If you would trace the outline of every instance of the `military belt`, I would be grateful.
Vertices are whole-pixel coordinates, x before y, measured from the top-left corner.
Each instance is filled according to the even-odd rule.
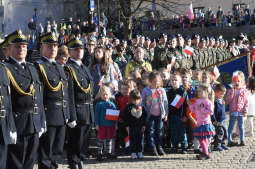
[[[76,107],[83,107],[84,105],[88,105],[93,104],[89,102],[85,102],[83,103],[78,103],[77,102]]]
[[[22,112],[33,114],[39,114],[39,107],[35,106],[34,107],[25,109],[22,110]],[[19,112],[15,112],[16,115],[22,114]]]
[[[7,114],[7,111],[6,110],[1,108],[0,111],[0,118],[5,118]]]
[[[65,100],[61,101],[55,101],[50,104],[53,104],[57,106],[63,106],[63,108],[66,108],[67,106],[67,101]]]

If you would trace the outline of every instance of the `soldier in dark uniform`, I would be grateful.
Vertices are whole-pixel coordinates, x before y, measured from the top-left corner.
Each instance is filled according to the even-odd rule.
[[[14,116],[12,110],[11,98],[10,93],[10,81],[9,81],[5,67],[3,64],[0,64],[0,114],[0,129],[1,127],[0,134],[0,167],[1,169],[5,169],[6,167],[7,155],[8,145],[11,144],[16,144],[17,138],[16,125],[15,127]]]
[[[7,44],[8,46],[7,36],[4,41],[0,44],[0,61],[4,61],[8,56],[9,54],[8,53]]]
[[[83,169],[82,161],[85,159],[88,154],[88,148],[89,144],[88,139],[92,126],[94,122],[93,101],[93,96],[92,92],[93,84],[93,80],[89,71],[89,70],[81,61],[83,57],[84,50],[82,41],[76,39],[72,39],[74,40],[69,41],[67,45],[69,49],[69,51],[71,58],[68,60],[66,68],[70,75],[69,77],[73,82],[74,98],[74,102],[76,110],[77,122],[77,126],[68,129],[69,136],[68,145],[68,156],[69,164],[71,169]],[[84,148],[86,151],[84,155],[84,151],[83,153]]]
[[[8,154],[7,167],[5,168],[12,169],[33,169],[34,165],[36,161],[39,143],[39,138],[46,130],[45,112],[44,112],[42,96],[41,89],[41,82],[38,75],[36,68],[30,63],[25,61],[27,53],[27,40],[20,30],[11,34],[8,38],[8,47],[10,58],[6,61],[7,75],[10,80],[11,84],[11,94],[12,110],[14,115],[15,123],[17,131],[17,143],[14,145],[9,145]]]
[[[44,107],[46,116],[47,126],[47,130],[46,134],[42,137],[40,141],[39,162],[38,169],[54,169],[58,167],[58,159],[57,157],[63,154],[64,143],[66,134],[66,123],[73,128],[76,124],[76,117],[74,105],[73,101],[72,84],[68,84],[68,80],[65,74],[63,67],[54,60],[57,55],[58,48],[57,39],[54,33],[47,33],[41,37],[41,54],[42,58],[36,62],[39,73],[44,85],[43,95]]]

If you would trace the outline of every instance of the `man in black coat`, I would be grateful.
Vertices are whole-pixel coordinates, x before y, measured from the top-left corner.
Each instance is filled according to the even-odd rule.
[[[39,162],[38,169],[54,169],[58,167],[59,157],[62,158],[63,151],[66,133],[66,125],[70,125],[73,128],[76,124],[76,117],[73,100],[73,94],[69,95],[70,89],[72,89],[72,84],[68,84],[68,80],[64,71],[63,67],[54,60],[57,55],[58,46],[57,42],[57,38],[54,33],[47,33],[41,37],[41,59],[36,62],[39,73],[44,85],[43,92],[43,96],[44,106],[47,124],[47,131],[40,141]]]
[[[0,78],[1,76],[0,83],[0,168],[6,169],[7,153],[9,143],[10,144],[15,144],[17,140],[17,135],[16,128],[13,115],[12,108],[10,92],[10,82],[8,78],[5,66],[2,64],[0,64]]]
[[[88,144],[89,146],[88,138],[94,119],[92,91],[93,85],[93,80],[89,71],[87,67],[82,63],[82,59],[84,54],[84,46],[83,42],[78,39],[73,39],[67,44],[71,58],[68,60],[66,68],[70,75],[69,78],[73,81],[74,98],[73,96],[76,110],[77,122],[77,126],[68,129],[69,134],[68,147],[68,156],[69,164],[71,169],[83,169],[82,161],[86,158],[87,154]],[[83,152],[83,147],[87,151]]]
[[[41,82],[38,75],[37,71],[33,64],[25,61],[27,53],[27,41],[25,37],[20,30],[15,32],[8,36],[8,43],[9,57],[6,61],[6,67],[8,78],[10,79],[11,85],[10,91],[11,95],[12,109],[14,116],[15,123],[17,132],[17,143],[14,145],[9,145],[8,152],[7,167],[5,168],[11,169],[20,168],[33,169],[34,165],[36,161],[38,148],[39,144],[39,138],[46,130],[45,112],[44,112],[42,96],[41,89]]]

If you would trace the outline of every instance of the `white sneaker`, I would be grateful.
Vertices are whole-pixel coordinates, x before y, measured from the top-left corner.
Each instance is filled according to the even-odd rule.
[[[144,157],[143,153],[142,152],[138,152],[138,157],[139,159],[143,159]]]
[[[136,153],[131,153],[131,158],[133,159],[137,159],[137,157]]]

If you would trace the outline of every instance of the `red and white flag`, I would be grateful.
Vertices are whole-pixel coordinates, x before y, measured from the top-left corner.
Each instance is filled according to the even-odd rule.
[[[185,100],[183,97],[177,94],[173,101],[172,101],[170,105],[178,109],[181,107]]]
[[[108,109],[106,110],[106,114],[105,118],[106,120],[110,120],[117,121],[118,120],[120,111],[118,110]]]
[[[124,138],[125,145],[125,149],[126,148],[130,146],[130,141],[129,136],[128,136]]]
[[[216,80],[219,78],[220,74],[219,70],[217,66],[214,66],[213,71],[214,72],[212,72],[214,77],[215,77]]]
[[[189,55],[192,56],[193,52],[194,52],[194,48],[190,47],[191,46],[187,46],[184,48],[184,52]]]
[[[192,2],[191,2],[188,10],[188,14],[187,14],[189,19],[192,20],[194,20],[194,15],[193,11]]]
[[[239,80],[239,76],[238,72],[234,72],[232,78],[233,83],[234,82],[238,82]]]

